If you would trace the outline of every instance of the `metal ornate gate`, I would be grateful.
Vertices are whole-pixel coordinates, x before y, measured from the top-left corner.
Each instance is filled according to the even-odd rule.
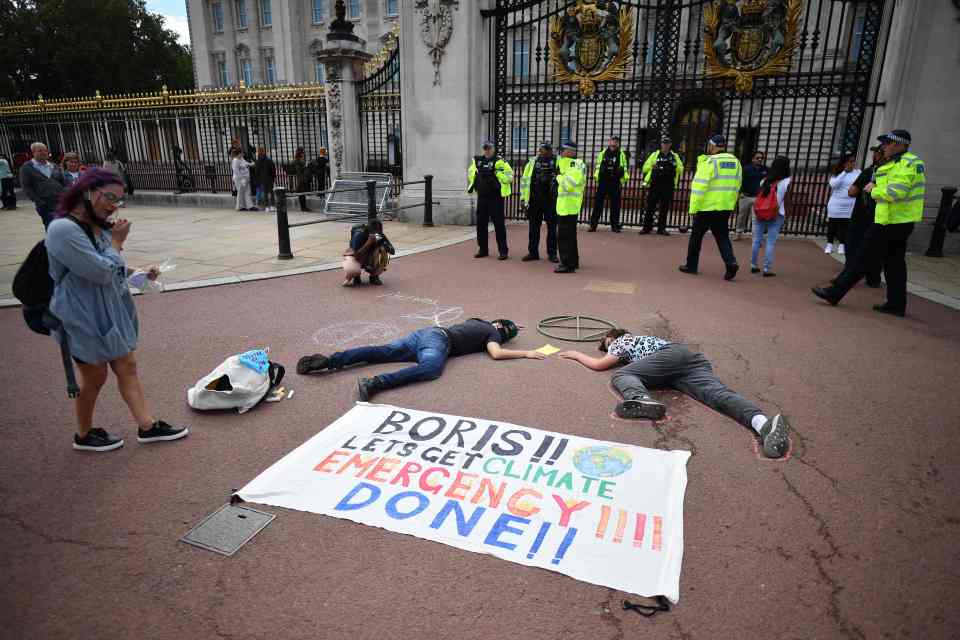
[[[594,159],[610,135],[618,135],[630,158],[630,179],[623,192],[622,222],[632,226],[641,224],[646,195],[640,186],[642,161],[658,144],[661,133],[670,134],[686,168],[668,218],[670,226],[688,226],[689,183],[708,136],[722,131],[732,151],[747,164],[755,151],[765,152],[768,164],[776,154],[789,157],[793,172],[791,207],[783,233],[816,234],[824,229],[830,165],[843,153],[856,153],[862,158],[869,143],[862,134],[871,127],[884,45],[889,32],[885,0],[496,0],[494,9],[482,12],[490,25],[490,100],[488,132],[517,174],[542,140],[575,140],[592,173]],[[591,174],[580,220],[585,222],[592,207],[594,186]],[[521,218],[514,195],[507,205],[507,217]]]
[[[365,78],[359,82],[358,99],[361,134],[362,163],[365,172],[390,173],[400,182],[402,178],[402,148],[399,50],[395,32],[381,53],[365,66]]]

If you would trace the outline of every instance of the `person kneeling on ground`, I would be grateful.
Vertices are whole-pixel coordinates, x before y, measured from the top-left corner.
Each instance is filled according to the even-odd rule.
[[[342,286],[360,285],[361,281],[361,271],[366,270],[369,275],[369,282],[373,285],[383,285],[379,276],[386,270],[389,262],[389,256],[396,254],[393,246],[384,234],[382,224],[379,220],[374,220],[362,225],[354,225],[351,229],[350,246],[344,254],[343,268],[345,273],[345,279]]]
[[[119,174],[100,168],[85,171],[63,195],[55,219],[49,226],[45,241],[54,288],[49,309],[62,324],[62,330],[68,338],[69,349],[80,370],[80,392],[76,402],[78,429],[73,445],[73,449],[103,452],[123,447],[123,440],[101,428],[91,428],[97,398],[107,379],[109,366],[117,377],[120,394],[139,426],[137,442],[144,443],[175,440],[188,435],[188,429],[175,427],[155,418],[148,405],[138,374],[135,353],[139,329],[136,311],[127,283],[128,271],[122,252],[131,227],[127,220],[109,221],[124,197],[123,181]],[[149,279],[155,279],[159,271],[153,268]]]
[[[761,440],[763,454],[770,458],[782,458],[788,450],[790,425],[785,417],[779,414],[769,418],[756,406],[722,384],[715,374],[709,361],[701,353],[694,353],[682,344],[672,343],[654,336],[633,335],[622,329],[612,329],[601,338],[599,348],[605,355],[600,358],[593,358],[577,351],[566,351],[559,354],[563,358],[574,360],[595,371],[602,371],[625,364],[624,368],[613,375],[612,383],[624,398],[616,407],[616,415],[622,418],[647,418],[656,420],[664,417],[667,407],[649,396],[648,387],[672,387],[724,414],[756,432]]]
[[[296,371],[300,374],[313,374],[336,370],[355,364],[376,364],[394,362],[417,362],[414,366],[368,378],[358,378],[358,396],[360,401],[368,401],[375,393],[418,381],[436,379],[440,377],[448,358],[484,351],[495,360],[527,358],[532,359],[544,359],[544,354],[534,351],[505,350],[502,345],[518,335],[519,327],[508,319],[485,320],[474,318],[450,327],[430,327],[418,330],[388,345],[359,347],[327,356],[319,354],[304,357],[299,360]]]

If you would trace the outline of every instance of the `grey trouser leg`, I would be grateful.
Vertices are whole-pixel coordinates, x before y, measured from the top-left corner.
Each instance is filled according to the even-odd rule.
[[[715,410],[735,420],[742,425],[752,430],[751,420],[755,416],[762,413],[761,409],[738,394],[726,387],[716,376],[709,362],[702,354],[693,354],[686,373],[673,382],[675,388]]]
[[[687,362],[693,354],[684,346],[679,344],[672,344],[638,361],[627,365],[618,370],[612,377],[612,383],[625,399],[636,399],[640,397],[649,395],[647,387],[671,387],[675,381],[688,372]]]

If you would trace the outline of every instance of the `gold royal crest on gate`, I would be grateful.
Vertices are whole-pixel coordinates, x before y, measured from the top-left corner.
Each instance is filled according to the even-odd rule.
[[[734,78],[737,91],[744,93],[751,91],[755,76],[774,75],[789,71],[791,58],[798,44],[797,37],[801,11],[801,0],[716,0],[704,7],[706,75],[712,78]]]
[[[633,13],[631,9],[619,6],[614,0],[578,0],[551,20],[550,39],[550,56],[553,66],[553,81],[560,83],[577,83],[582,96],[590,96],[596,91],[596,82],[626,78],[628,64],[632,61],[633,29]]]

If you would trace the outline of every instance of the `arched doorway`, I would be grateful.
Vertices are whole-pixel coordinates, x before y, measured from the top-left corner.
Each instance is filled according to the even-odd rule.
[[[686,166],[691,167],[696,165],[697,157],[705,152],[706,143],[709,138],[722,130],[722,113],[718,104],[710,102],[697,102],[682,105],[675,121],[672,134],[675,149],[682,157]]]

